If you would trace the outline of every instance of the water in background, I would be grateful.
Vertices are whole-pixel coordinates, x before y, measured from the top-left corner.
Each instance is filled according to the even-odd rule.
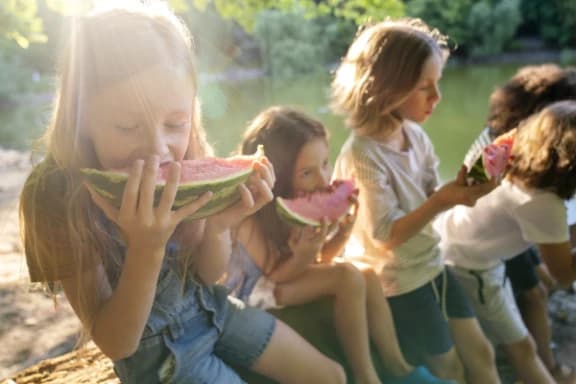
[[[205,127],[218,155],[226,156],[234,151],[248,122],[262,109],[272,105],[286,105],[298,108],[321,120],[329,129],[331,137],[331,156],[333,161],[348,134],[341,118],[333,115],[328,106],[328,98],[330,75],[304,77],[283,81],[266,78],[262,78],[236,83],[201,81],[200,92],[203,104]],[[435,112],[424,127],[430,136],[441,159],[440,173],[444,181],[453,178],[458,170],[468,146],[482,129],[488,109],[488,97],[495,87],[508,79],[516,70],[517,66],[487,66],[485,67],[469,67],[447,68],[441,81],[442,100]]]
[[[214,145],[217,155],[226,156],[236,149],[247,123],[261,110],[272,105],[286,105],[298,108],[321,120],[329,129],[331,137],[331,156],[333,161],[348,133],[339,117],[332,115],[328,106],[329,74],[312,76],[304,76],[288,80],[279,80],[261,76],[254,76],[250,79],[227,81],[214,77],[200,76],[200,94],[203,105],[204,122],[210,142]],[[450,67],[445,70],[441,85],[443,99],[434,114],[424,126],[435,144],[436,150],[441,159],[440,172],[443,179],[447,180],[453,178],[459,167],[468,146],[482,128],[487,113],[488,97],[494,88],[508,79],[516,70],[518,66],[474,66],[470,67]],[[33,141],[41,132],[48,119],[51,99],[49,94],[35,95],[17,107],[0,109],[0,147],[28,149]]]

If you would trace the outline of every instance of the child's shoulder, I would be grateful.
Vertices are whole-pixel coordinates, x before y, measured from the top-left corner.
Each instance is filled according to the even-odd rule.
[[[430,143],[431,141],[428,135],[422,127],[418,124],[412,121],[406,120],[403,126],[405,134],[408,136],[411,142],[424,143]]]

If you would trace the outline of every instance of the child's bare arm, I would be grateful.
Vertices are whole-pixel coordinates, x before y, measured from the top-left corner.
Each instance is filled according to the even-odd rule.
[[[154,196],[159,157],[153,156],[146,162],[136,161],[130,173],[123,194],[121,208],[117,209],[108,201],[87,186],[92,200],[120,230],[126,247],[126,255],[116,288],[112,291],[108,283],[102,265],[94,273],[88,274],[80,279],[68,279],[62,282],[65,291],[84,324],[90,331],[94,340],[105,353],[113,360],[129,356],[136,350],[153,303],[157,281],[164,257],[166,245],[179,223],[207,203],[211,197],[208,192],[193,202],[175,211],[171,209],[176,194],[181,165],[173,163],[158,206],[154,208]],[[87,297],[77,297],[79,284],[86,287]]]
[[[576,280],[576,249],[571,249],[571,245],[568,240],[567,242],[555,244],[539,244],[539,249],[541,257],[552,275],[558,282],[561,286],[568,286]]]
[[[231,229],[238,226],[245,218],[253,214],[273,199],[272,190],[275,180],[274,172],[266,157],[254,162],[254,173],[247,186],[243,184],[239,186],[241,201],[220,213],[207,219],[203,237],[198,250],[197,259],[197,274],[200,279],[207,284],[214,284],[224,273],[232,250]]]
[[[420,206],[416,209],[407,213],[393,222],[387,240],[382,242],[383,247],[387,249],[394,249],[409,239],[416,235],[438,214],[459,204],[473,206],[479,198],[493,190],[497,186],[497,181],[493,180],[482,184],[468,186],[466,182],[466,168],[464,167],[459,171],[457,179],[443,186],[435,192]]]
[[[325,220],[320,228],[309,227],[301,228],[295,228],[292,232],[289,241],[289,245],[292,252],[291,256],[286,260],[278,265],[267,277],[271,280],[278,283],[290,281],[302,273],[310,264],[315,263],[320,255],[321,249],[325,239],[328,226],[328,224]]]
[[[114,361],[131,355],[137,348],[152,307],[159,272],[164,250],[151,251],[147,250],[139,251],[133,248],[128,250],[124,267],[115,290],[111,288],[102,265],[79,276],[72,277],[61,281],[65,293],[72,307],[90,333],[93,340],[104,353]],[[78,297],[80,283],[86,293],[86,297]],[[149,260],[157,260],[154,266]]]
[[[352,199],[352,211],[343,218],[338,225],[338,231],[332,238],[325,242],[321,252],[321,262],[326,263],[330,263],[336,257],[342,254],[350,236],[357,217],[359,205],[357,198],[354,196]],[[327,231],[330,232],[331,228]]]

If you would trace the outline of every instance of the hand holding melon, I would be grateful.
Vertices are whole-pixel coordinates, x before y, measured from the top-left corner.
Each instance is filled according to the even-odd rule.
[[[516,133],[516,128],[502,135],[497,137],[494,141],[490,142],[487,130],[482,134],[472,146],[465,158],[464,164],[468,167],[468,180],[469,184],[476,184],[485,182],[492,179],[500,179],[506,170],[511,157],[512,149]]]
[[[188,219],[197,219],[207,217],[219,212],[241,200],[241,195],[238,187],[249,179],[253,172],[253,163],[264,156],[263,149],[259,148],[255,154],[250,156],[239,156],[227,158],[210,158],[181,161],[179,167],[179,180],[172,206],[173,210],[178,209],[196,200],[206,192],[212,193],[212,197],[209,202],[191,214]],[[127,169],[108,171],[103,171],[95,169],[82,169],[87,183],[96,194],[110,202],[115,208],[119,209],[122,203],[123,194],[127,184],[129,174]],[[164,191],[169,173],[170,165],[160,165],[157,171],[153,197],[154,207],[158,206]]]

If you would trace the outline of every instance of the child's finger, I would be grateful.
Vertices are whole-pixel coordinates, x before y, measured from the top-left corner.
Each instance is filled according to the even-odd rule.
[[[275,181],[275,177],[272,169],[270,168],[265,164],[264,164],[262,160],[261,162],[257,162],[255,165],[256,170],[258,171],[261,177],[270,187],[271,189],[273,186]]]
[[[118,223],[119,210],[114,207],[110,202],[101,196],[95,191],[93,189],[89,184],[85,183],[84,182],[84,186],[87,190],[90,195],[91,199],[104,213],[109,219],[115,223]]]
[[[273,186],[276,180],[276,176],[274,167],[273,165],[267,157],[263,157],[260,161],[268,168],[268,172],[271,174],[272,178],[272,182],[271,186]]]
[[[132,216],[136,212],[138,201],[138,195],[142,178],[142,174],[144,165],[144,160],[139,159],[134,162],[131,170],[123,192],[121,206],[120,210],[122,215]]]
[[[159,160],[157,155],[152,155],[146,162],[143,172],[138,203],[138,211],[141,217],[151,217],[153,213],[154,197],[156,182],[156,176],[158,169],[158,164]]]
[[[164,187],[158,209],[161,212],[166,212],[172,209],[177,192],[180,177],[180,173],[181,165],[176,162],[172,162],[169,167],[168,176],[166,183]]]
[[[255,201],[253,195],[249,189],[245,184],[240,184],[238,187],[239,192],[241,197],[241,201],[244,208],[250,209],[254,207],[255,205]]]
[[[466,186],[468,185],[467,180],[467,169],[465,165],[461,165],[456,178],[456,184],[462,186]]]
[[[329,224],[330,224],[329,220],[325,217],[323,217],[321,221],[321,225],[318,232],[319,237],[324,238],[326,237],[328,230]]]
[[[255,184],[256,189],[255,194],[256,195],[255,208],[258,209],[265,205],[273,199],[273,193],[269,184],[263,180],[258,180]]]
[[[201,195],[195,200],[188,204],[180,208],[174,212],[174,216],[177,223],[181,222],[185,218],[191,215],[197,211],[209,202],[213,195],[212,191],[207,191]]]

